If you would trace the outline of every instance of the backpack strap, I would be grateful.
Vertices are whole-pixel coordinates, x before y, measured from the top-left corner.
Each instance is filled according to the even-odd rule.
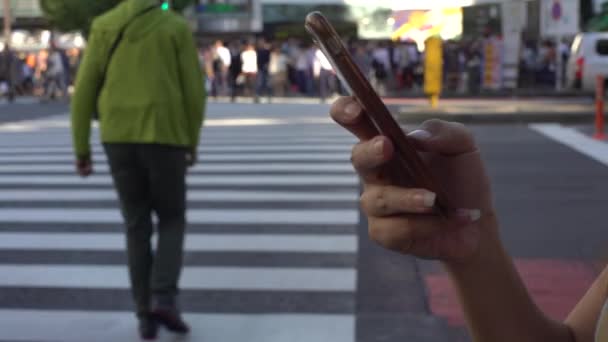
[[[140,17],[150,12],[155,9],[160,8],[157,6],[151,6],[140,12],[133,17],[127,24],[122,27],[112,45],[108,53],[108,56],[103,70],[101,79],[98,85],[96,94],[98,99],[105,85],[106,81],[107,72],[111,62],[114,54],[124,37],[126,30]],[[98,107],[95,114],[94,112],[94,118],[99,120],[99,109]]]

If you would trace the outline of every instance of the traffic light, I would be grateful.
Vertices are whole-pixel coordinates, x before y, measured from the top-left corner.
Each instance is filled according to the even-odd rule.
[[[170,8],[170,3],[167,1],[163,1],[163,3],[161,5],[161,9],[165,11],[168,11]]]

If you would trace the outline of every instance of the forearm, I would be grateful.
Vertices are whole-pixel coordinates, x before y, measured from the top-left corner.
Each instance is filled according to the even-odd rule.
[[[206,96],[203,89],[203,95],[196,99],[197,102],[190,111],[191,114],[189,118],[190,122],[190,132],[191,148],[196,151],[198,147],[200,141],[200,137],[205,117],[206,108]]]
[[[79,157],[84,157],[90,154],[90,145],[91,123],[93,112],[97,111],[97,103],[99,95],[98,88],[101,82],[101,78],[100,63],[98,59],[98,53],[96,34],[92,31],[88,48],[81,63],[75,84],[75,91],[71,105],[71,123],[73,142],[75,149],[75,154]]]
[[[198,66],[198,60],[194,52],[182,56],[181,68],[181,86],[183,93],[187,118],[189,126],[189,134],[190,146],[194,151],[198,147],[200,135],[206,112],[207,94],[204,84],[206,76],[201,72]]]
[[[595,335],[598,321],[600,318],[602,309],[608,296],[608,268],[606,268],[590,288],[581,300],[576,306],[565,321],[568,326],[571,327],[577,342],[590,342],[595,340]]]
[[[564,342],[574,342],[569,328],[565,325],[551,320],[541,312],[532,300],[513,264],[511,259],[504,249],[499,238],[497,221],[494,216],[484,218],[478,223],[482,225],[481,248],[475,256],[463,263],[453,263],[445,265],[454,283],[460,299],[473,340],[479,342],[510,342],[514,341],[523,342],[539,342],[543,341]]]
[[[71,111],[71,125],[73,145],[77,157],[83,157],[89,155],[91,151],[90,146],[91,122],[91,114],[94,109],[94,105],[91,105],[92,101],[88,100],[94,96],[86,93],[87,89],[78,89],[74,96]]]

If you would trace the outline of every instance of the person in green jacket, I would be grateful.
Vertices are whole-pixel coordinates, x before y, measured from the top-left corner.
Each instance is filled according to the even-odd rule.
[[[78,75],[71,111],[71,120],[77,172],[85,178],[93,172],[90,140],[92,120],[95,112],[99,117],[101,138],[118,194],[126,227],[128,263],[133,297],[136,305],[140,333],[143,339],[155,339],[159,322],[173,332],[186,333],[190,330],[181,317],[177,304],[178,282],[182,266],[185,227],[186,195],[185,175],[188,167],[195,163],[206,98],[203,75],[199,65],[195,43],[190,29],[185,20],[171,11],[162,11],[158,0],[125,0],[113,9],[94,20],[85,54]],[[158,217],[158,243],[154,256],[150,245],[153,228],[152,213]],[[112,47],[124,29],[124,34],[111,55]]]

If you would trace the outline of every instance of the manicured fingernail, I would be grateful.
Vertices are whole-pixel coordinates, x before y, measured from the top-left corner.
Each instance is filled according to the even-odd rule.
[[[360,114],[361,110],[360,106],[355,102],[350,102],[344,109],[345,118],[349,120],[353,120],[357,118]]]
[[[469,222],[474,222],[478,221],[481,217],[481,210],[475,209],[460,209],[456,211],[456,215],[461,218],[466,219],[471,221]]]
[[[475,209],[470,211],[470,217],[472,222],[476,222],[480,220],[481,216],[481,210]]]
[[[425,193],[420,193],[415,195],[415,201],[421,206],[427,208],[432,208],[435,204],[436,198],[436,194],[431,192],[423,192]]]
[[[423,141],[428,139],[432,136],[431,135],[428,131],[424,130],[417,130],[410,132],[408,135],[408,137]]]
[[[384,150],[384,142],[381,140],[377,140],[373,145],[373,149],[376,154],[383,154]]]

